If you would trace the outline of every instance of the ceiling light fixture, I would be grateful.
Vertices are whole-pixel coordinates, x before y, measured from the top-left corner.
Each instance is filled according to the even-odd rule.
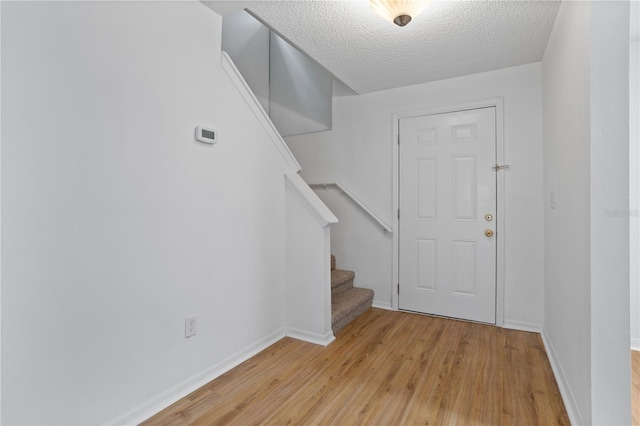
[[[370,0],[370,6],[374,12],[385,19],[390,21],[402,27],[408,24],[413,18],[423,11],[432,0]]]

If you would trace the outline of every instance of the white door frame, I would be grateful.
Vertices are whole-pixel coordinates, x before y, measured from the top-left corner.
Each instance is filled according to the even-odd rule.
[[[504,102],[502,97],[494,98],[446,106],[412,110],[400,112],[393,114],[393,198],[393,237],[393,279],[391,297],[393,310],[398,310],[399,256],[399,222],[397,213],[399,208],[399,148],[397,143],[399,135],[399,119],[429,115],[462,111],[466,110],[490,107],[496,107],[496,164],[505,164],[504,151]],[[497,183],[496,194],[497,198],[496,225],[496,326],[504,327],[504,264],[505,252],[504,248],[505,234],[505,183],[504,174],[509,171],[501,170],[497,172]]]

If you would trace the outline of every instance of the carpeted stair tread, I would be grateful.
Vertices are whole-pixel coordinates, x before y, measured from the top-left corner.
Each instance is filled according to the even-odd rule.
[[[335,269],[331,271],[331,287],[332,295],[342,292],[351,288],[353,288],[353,281],[355,277],[355,273],[352,271]]]
[[[352,321],[358,316],[371,307],[374,294],[374,290],[363,288],[351,288],[332,296],[332,327],[334,334],[341,330],[345,326]]]
[[[362,288],[357,288],[353,286],[355,275],[354,271],[336,269],[336,259],[334,255],[331,255],[331,283],[332,319],[332,329],[335,334],[372,306],[374,291],[370,289]]]

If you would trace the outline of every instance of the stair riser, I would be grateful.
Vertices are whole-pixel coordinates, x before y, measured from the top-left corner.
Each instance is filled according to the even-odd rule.
[[[347,325],[372,306],[373,296],[370,297],[356,306],[345,315],[340,318],[335,319],[332,323],[332,328],[334,335]]]
[[[331,292],[332,296],[338,294],[347,290],[354,287],[353,284],[353,279],[350,279],[346,281],[339,284],[335,286],[332,286]]]
[[[354,284],[355,272],[346,270],[337,270],[335,256],[331,255],[331,294],[332,310],[331,315],[332,329],[335,334],[372,306],[374,294],[373,290],[362,288],[354,288]]]

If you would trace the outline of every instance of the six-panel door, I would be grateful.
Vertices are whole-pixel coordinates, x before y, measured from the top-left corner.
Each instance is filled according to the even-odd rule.
[[[492,167],[495,163],[496,137],[495,107],[400,119],[399,174],[399,280],[400,284],[399,305],[400,309],[490,323],[495,323],[496,266],[496,177]]]

